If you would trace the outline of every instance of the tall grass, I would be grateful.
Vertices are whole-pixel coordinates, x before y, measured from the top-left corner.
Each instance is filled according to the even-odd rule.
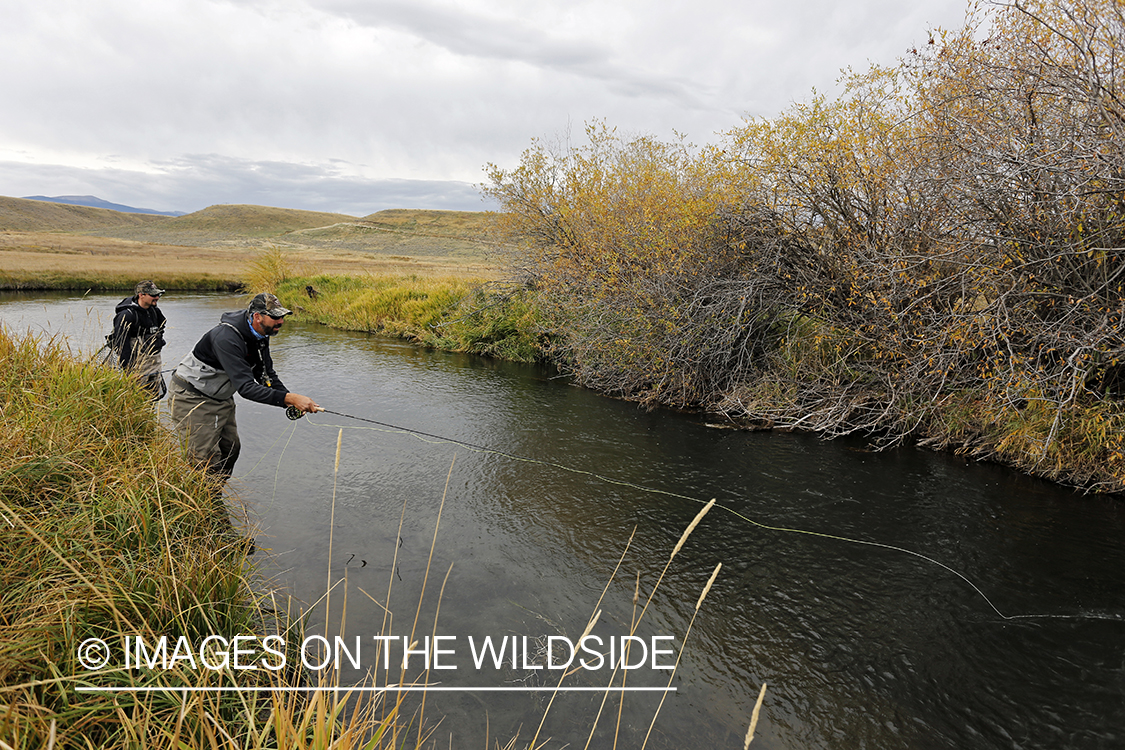
[[[252,610],[247,607],[241,556],[230,535],[222,536],[224,516],[211,498],[217,489],[206,475],[183,460],[175,443],[159,425],[142,392],[124,374],[76,361],[62,345],[0,331],[0,590],[5,591],[0,610],[0,682],[5,708],[0,716],[0,734],[11,747],[34,747],[50,735],[57,743],[111,745],[124,741],[120,714],[124,701],[74,693],[75,685],[91,682],[111,685],[148,683],[154,676],[110,672],[87,676],[76,660],[77,645],[91,636],[118,643],[121,634],[144,633],[200,637],[212,633],[239,633],[251,627]],[[157,698],[139,711],[162,711]],[[175,673],[159,678],[176,680]]]
[[[274,632],[293,635],[287,642],[300,641],[301,621],[283,608],[255,598],[242,540],[233,532],[213,478],[183,458],[176,440],[161,426],[143,391],[125,374],[79,361],[60,342],[17,336],[0,327],[0,600],[0,748],[171,748],[362,747],[398,720],[394,709],[376,714],[370,705],[345,712],[342,696],[273,693],[136,691],[155,688],[211,688],[226,686],[294,687],[307,677],[297,671],[234,673],[232,669],[124,669],[119,657],[100,670],[85,669],[78,657],[79,644],[98,637],[116,648],[125,636],[200,642],[212,634],[225,638]],[[79,688],[128,689],[124,692],[82,692]]]
[[[277,247],[273,246],[264,250],[251,262],[246,274],[245,286],[253,293],[267,292],[276,293],[277,287],[296,273],[294,261]]]

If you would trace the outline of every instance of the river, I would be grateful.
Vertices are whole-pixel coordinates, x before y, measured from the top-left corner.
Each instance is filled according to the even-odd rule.
[[[425,713],[439,747],[476,748],[534,735],[550,696],[536,689],[559,681],[534,644],[578,640],[595,608],[602,613],[592,632],[605,644],[628,634],[682,532],[709,499],[717,501],[670,564],[636,632],[634,648],[669,649],[627,673],[626,688],[606,700],[591,747],[609,747],[620,710],[622,747],[639,747],[664,696],[648,748],[741,748],[758,689],[769,683],[753,748],[1120,748],[1125,744],[1125,505],[1111,498],[1078,493],[997,466],[910,448],[871,453],[861,441],[719,428],[704,415],[644,409],[572,386],[545,368],[426,350],[407,343],[290,320],[272,344],[276,368],[289,389],[311,396],[331,412],[288,421],[281,410],[238,400],[242,454],[231,485],[256,525],[258,573],[313,610],[313,630],[364,641],[360,670],[345,669],[349,681],[374,665],[373,635],[407,636],[444,650],[429,680],[448,690],[426,693]],[[120,295],[7,294],[0,298],[0,321],[10,328],[66,335],[78,351],[100,345]],[[219,317],[246,300],[222,295],[169,294],[159,302],[169,321],[164,366],[171,367]],[[541,735],[553,747],[584,747],[605,693],[577,690],[556,696]],[[518,644],[516,664],[473,663],[483,638]],[[590,658],[564,685],[604,688],[611,670]],[[723,567],[696,613],[696,601],[718,562]],[[336,588],[326,617],[323,595],[330,582]],[[681,657],[668,692],[668,669]]]

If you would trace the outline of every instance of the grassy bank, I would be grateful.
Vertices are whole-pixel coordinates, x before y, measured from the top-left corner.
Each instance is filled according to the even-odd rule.
[[[342,329],[373,332],[401,337],[442,350],[473,353],[516,361],[533,362],[544,357],[538,334],[538,312],[527,296],[511,286],[470,277],[401,275],[349,277],[320,275],[309,277],[287,277],[274,283],[259,283],[254,288],[273,288],[284,304],[309,319]]]
[[[75,272],[48,272],[17,274],[0,274],[0,291],[71,291],[94,292],[127,291],[132,290],[138,281],[148,277],[141,273],[108,274]],[[196,292],[236,292],[242,290],[242,283],[235,278],[207,274],[203,275],[165,274],[160,277],[160,287],[169,291]]]
[[[77,646],[90,637],[117,644],[124,635],[203,637],[211,633],[232,635],[250,630],[253,618],[242,570],[244,557],[232,534],[222,534],[225,516],[211,499],[214,483],[181,458],[178,446],[158,423],[143,394],[123,374],[77,362],[64,348],[0,330],[0,514],[0,588],[4,593],[0,610],[0,738],[14,748],[44,747],[51,736],[57,746],[128,746],[131,735],[174,725],[179,701],[77,693],[78,685],[133,686],[185,683],[180,671],[152,674],[112,670],[90,673],[77,662]],[[219,716],[231,717],[230,706],[214,705]],[[185,738],[203,727],[184,728]]]
[[[0,290],[50,290],[103,291],[132,289],[139,280],[158,276],[161,288],[173,290],[212,291],[231,291],[239,288],[241,277],[251,257],[250,253],[167,245],[157,245],[55,232],[0,232]]]
[[[63,347],[0,330],[0,600],[0,748],[21,750],[35,748],[251,748],[358,747],[397,722],[395,706],[344,710],[343,698],[275,693],[203,692],[223,685],[295,686],[306,676],[290,670],[245,672],[228,666],[212,669],[172,658],[172,664],[124,668],[124,637],[155,643],[166,636],[171,654],[180,638],[197,645],[209,638],[280,633],[299,643],[292,619],[258,605],[251,587],[242,539],[231,530],[225,511],[212,498],[217,488],[205,474],[182,458],[178,443],[159,423],[143,393],[123,374],[77,361]],[[95,637],[110,648],[109,663],[94,669],[80,660],[80,646]],[[211,664],[221,665],[221,649],[210,652]],[[198,692],[163,692],[157,688],[191,688]],[[119,692],[89,692],[90,687]]]

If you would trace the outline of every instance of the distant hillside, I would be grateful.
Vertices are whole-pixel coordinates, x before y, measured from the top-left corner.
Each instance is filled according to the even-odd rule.
[[[397,231],[465,239],[479,239],[489,236],[491,232],[491,214],[487,212],[473,212],[440,210],[392,209],[374,213],[362,218],[363,222]]]
[[[171,217],[152,214],[128,213],[92,207],[0,196],[0,231],[36,232],[51,231],[82,232],[113,228],[135,227],[171,221]]]
[[[460,259],[473,263],[491,255],[499,248],[491,229],[493,213],[402,209],[376,212],[361,219],[342,214],[248,205],[218,205],[178,217],[128,213],[88,207],[13,198],[0,198],[0,231],[25,232],[63,232],[163,246],[241,249],[266,246],[334,253],[357,253],[403,259],[425,258]]]
[[[472,212],[408,209],[393,209],[378,212],[359,219],[307,229],[293,231],[282,238],[287,244],[333,250],[353,251],[382,255],[475,258],[479,259],[491,253],[496,247],[495,237],[492,233],[493,214],[486,212]]]
[[[237,233],[252,236],[274,235],[296,230],[318,227],[344,222],[356,221],[355,217],[342,214],[278,208],[250,205],[229,204],[212,206],[196,212],[172,219],[165,229],[175,230],[179,229]]]
[[[159,211],[152,209],[134,207],[109,202],[95,196],[87,196],[68,195],[51,197],[43,196],[24,196],[28,200],[32,200],[107,209],[127,213],[151,214],[169,216],[182,216],[186,212],[177,212]]]

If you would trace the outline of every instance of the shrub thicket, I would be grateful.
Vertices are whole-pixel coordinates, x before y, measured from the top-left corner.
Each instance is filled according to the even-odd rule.
[[[816,96],[771,120],[749,121],[712,147],[697,149],[647,138],[624,138],[602,125],[589,127],[586,145],[558,148],[536,141],[513,170],[491,168],[489,191],[505,208],[506,228],[524,249],[521,261],[542,307],[554,355],[585,384],[650,403],[698,405],[769,425],[817,429],[829,435],[866,432],[891,445],[911,436],[1005,460],[1045,476],[1113,491],[1125,489],[1123,336],[1125,252],[1125,89],[1115,74],[1118,49],[1125,34],[1125,10],[1115,0],[1036,1],[971,13],[960,32],[935,32],[929,43],[909,52],[897,66],[847,74],[839,100]]]

